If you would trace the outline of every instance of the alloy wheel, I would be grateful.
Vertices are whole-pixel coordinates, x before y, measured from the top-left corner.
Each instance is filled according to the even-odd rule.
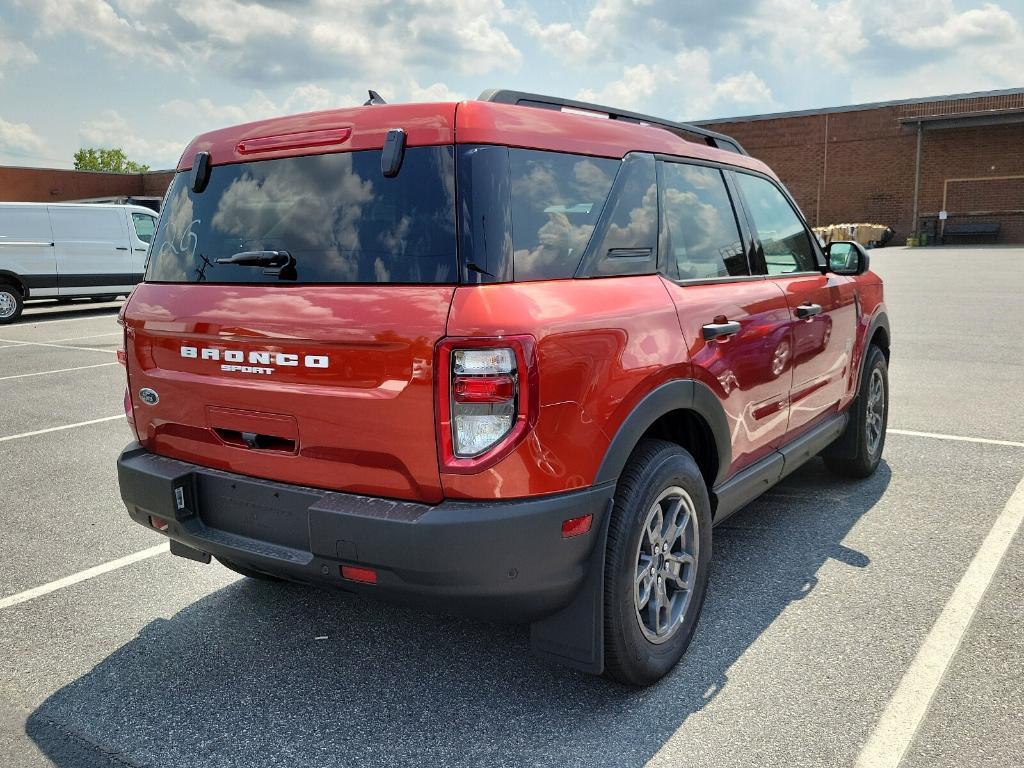
[[[884,432],[885,410],[885,388],[881,370],[877,367],[872,371],[869,385],[866,412],[866,438],[868,451],[872,456],[877,452]]]
[[[698,520],[693,501],[687,492],[679,486],[672,486],[662,491],[647,513],[636,556],[636,569],[634,579],[634,604],[636,618],[645,637],[651,642],[657,644],[664,643],[675,635],[683,621],[694,590],[699,551]]]

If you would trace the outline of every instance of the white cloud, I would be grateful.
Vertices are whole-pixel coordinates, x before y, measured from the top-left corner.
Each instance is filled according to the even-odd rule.
[[[38,155],[47,151],[48,147],[46,142],[34,132],[29,124],[10,122],[0,117],[0,152],[9,152],[19,155],[31,154]]]
[[[353,95],[336,93],[312,82],[295,87],[284,99],[276,101],[260,90],[254,90],[246,101],[236,104],[218,102],[206,97],[193,100],[173,99],[163,104],[159,109],[164,115],[177,119],[187,126],[190,135],[221,127],[260,120],[278,116],[352,106],[362,103],[366,97],[359,98]]]
[[[19,66],[32,64],[38,61],[36,54],[26,45],[20,41],[12,39],[0,31],[0,80],[4,75],[4,70],[9,67]]]
[[[167,28],[157,23],[147,22],[144,14],[138,12],[141,7],[137,4],[127,4],[136,12],[134,16],[121,15],[107,0],[39,0],[32,6],[40,18],[40,30],[47,35],[69,32],[77,33],[107,48],[111,53],[129,56],[147,56],[150,60],[169,67],[175,65],[179,59],[174,50],[175,46]]]
[[[446,83],[436,82],[427,86],[421,86],[414,80],[409,83],[407,90],[409,99],[413,102],[445,102],[466,100],[466,96],[459,92],[452,90]]]
[[[161,140],[139,136],[128,121],[116,111],[108,109],[103,111],[96,117],[83,123],[78,130],[83,147],[121,148],[130,160],[150,165],[155,168],[167,168],[175,166],[185,145],[185,141]]]
[[[543,50],[569,62],[581,62],[589,60],[597,51],[598,43],[581,29],[574,28],[569,22],[559,22],[543,25],[531,14],[525,14],[522,21],[525,31],[538,42]]]
[[[716,81],[712,73],[712,56],[706,49],[698,49],[690,51],[682,51],[669,61],[651,65],[642,64],[625,67],[620,77],[607,83],[599,90],[584,89],[577,94],[579,98],[618,107],[661,114],[668,119],[693,119],[714,114],[721,110],[739,106],[750,108],[767,109],[773,106],[772,92],[766,83],[751,71],[741,72]]]
[[[772,103],[772,92],[765,82],[752,72],[748,71],[727,78],[715,85],[714,90],[715,100],[723,103],[737,105],[755,105]]]
[[[845,71],[855,66],[856,56],[870,45],[865,33],[865,26],[871,26],[871,14],[866,11],[864,1],[856,5],[849,0],[821,4],[812,0],[763,0],[754,15],[741,24],[744,49],[759,59],[767,60],[780,67],[790,67],[796,64],[811,64]]]
[[[522,55],[499,24],[510,17],[502,0],[413,0],[391,10],[374,4],[337,0],[298,0],[275,4],[229,0],[181,0],[172,4],[145,0],[39,0],[35,5],[42,35],[80,34],[115,55],[130,55],[168,68],[196,72],[210,66],[226,76],[258,82],[295,82],[312,78],[388,78],[396,71],[410,73],[419,70],[454,70],[474,74],[517,67]]]
[[[949,2],[934,3],[929,15],[917,13],[909,17],[904,13],[894,13],[892,9],[885,11],[891,21],[881,33],[901,46],[914,50],[953,49],[968,45],[1000,43],[1012,41],[1020,35],[1020,28],[1013,15],[998,5],[990,3],[958,14]]]

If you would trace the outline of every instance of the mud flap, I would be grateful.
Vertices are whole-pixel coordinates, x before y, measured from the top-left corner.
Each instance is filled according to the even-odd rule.
[[[607,535],[612,513],[613,500],[609,498],[600,532],[590,557],[587,575],[573,602],[557,613],[531,625],[531,646],[533,653],[540,657],[590,674],[601,675],[604,671],[604,627],[603,616],[604,578]]]
[[[201,563],[208,564],[211,562],[211,555],[186,545],[173,539],[170,539],[170,553],[173,555],[196,561]]]

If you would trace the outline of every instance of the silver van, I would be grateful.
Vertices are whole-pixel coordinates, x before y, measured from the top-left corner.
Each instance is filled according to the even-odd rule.
[[[46,298],[69,299],[82,297],[105,299],[127,294],[142,278],[148,247],[156,227],[156,213],[147,207],[128,205],[19,203],[0,203],[0,325],[15,322],[21,314],[25,300]]]

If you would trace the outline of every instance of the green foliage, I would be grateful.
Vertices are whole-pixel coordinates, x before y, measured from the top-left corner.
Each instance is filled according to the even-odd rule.
[[[118,148],[109,149],[101,148],[82,148],[74,154],[74,166],[76,170],[98,171],[116,173],[142,173],[149,170],[149,166],[129,160],[122,149]]]

